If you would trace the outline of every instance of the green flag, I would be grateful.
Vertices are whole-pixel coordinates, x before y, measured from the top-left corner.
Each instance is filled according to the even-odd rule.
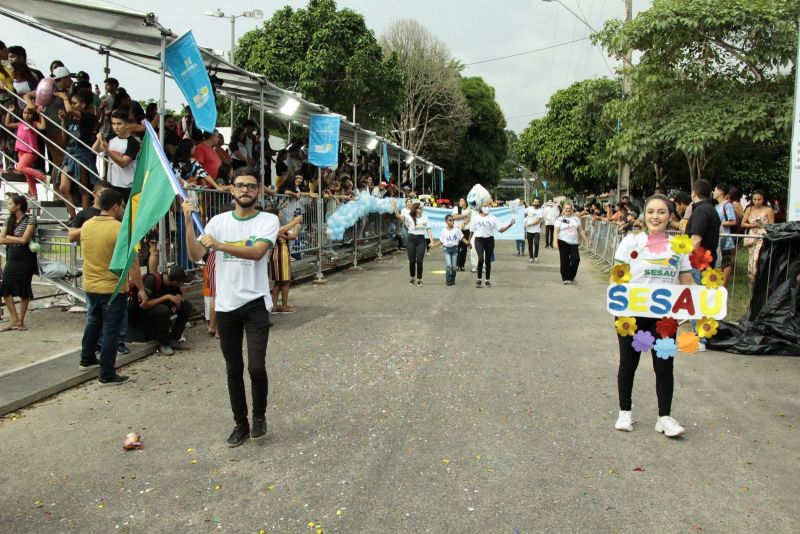
[[[127,274],[136,256],[139,243],[169,210],[180,191],[177,181],[152,127],[148,126],[136,164],[136,168],[129,201],[126,207],[109,269],[120,277],[119,281],[112,296],[112,301],[127,279]]]

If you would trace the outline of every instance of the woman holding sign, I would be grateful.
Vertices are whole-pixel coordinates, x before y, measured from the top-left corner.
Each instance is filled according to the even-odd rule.
[[[616,323],[618,334],[620,358],[618,374],[618,386],[620,413],[614,428],[623,431],[633,431],[631,408],[634,376],[642,353],[651,350],[656,379],[656,389],[659,415],[654,429],[670,437],[675,437],[684,433],[684,428],[670,415],[674,384],[673,374],[674,350],[660,350],[661,345],[675,348],[674,340],[678,322],[669,318],[661,319],[641,317],[619,318]],[[675,253],[666,233],[670,219],[671,204],[667,197],[656,194],[647,199],[644,212],[646,231],[627,235],[620,244],[615,254],[615,268],[613,272],[613,280],[619,283],[624,280],[632,284],[676,285],[689,285],[693,283],[689,255]]]

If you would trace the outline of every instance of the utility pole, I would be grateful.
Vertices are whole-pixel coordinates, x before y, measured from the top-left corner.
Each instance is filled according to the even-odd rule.
[[[630,167],[627,162],[621,162],[621,168],[618,176],[617,197],[617,203],[620,203],[622,196],[629,195],[630,183]],[[623,98],[627,98],[631,91],[631,85],[629,72],[632,66],[632,50],[625,50],[621,58],[623,63],[622,86],[623,84]],[[632,0],[625,0],[625,24],[629,23],[632,19]]]

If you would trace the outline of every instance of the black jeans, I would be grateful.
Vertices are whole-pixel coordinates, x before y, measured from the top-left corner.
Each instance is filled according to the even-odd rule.
[[[554,248],[553,247],[554,229],[554,225],[550,224],[551,225],[545,225],[546,239],[546,247]]]
[[[623,337],[618,335],[620,359],[618,374],[618,389],[620,410],[631,411],[634,376],[639,363],[641,354],[633,349],[631,336]],[[674,384],[673,370],[674,358],[662,359],[656,356],[655,349],[652,353],[653,365],[656,377],[656,391],[658,402],[659,416],[665,416],[670,415]],[[636,317],[637,330],[649,331],[657,340],[661,337],[656,331],[656,323],[659,319]]]
[[[423,262],[426,252],[427,247],[426,238],[420,235],[409,234],[407,241],[407,251],[408,255],[410,276],[421,280],[423,275]]]
[[[476,237],[474,245],[478,256],[477,273],[477,277],[478,279],[482,278],[483,269],[485,264],[486,280],[489,280],[491,275],[491,266],[492,258],[494,253],[495,241],[494,237]]]
[[[577,273],[580,260],[579,248],[577,244],[569,244],[559,239],[557,244],[558,244],[560,260],[560,272],[563,281],[574,281]]]
[[[540,241],[540,232],[536,232],[534,233],[530,232],[526,232],[526,236],[528,243],[528,247],[529,255],[530,259],[538,258],[539,249]]]
[[[193,308],[191,302],[184,300],[176,311],[177,316],[174,324],[170,330],[170,319],[172,312],[171,305],[164,303],[158,304],[146,310],[138,308],[131,311],[130,316],[131,321],[149,326],[148,330],[155,332],[156,338],[161,345],[168,345],[171,340],[179,340],[182,336]]]
[[[463,241],[459,241],[458,248],[458,253],[456,266],[460,269],[463,269],[465,265],[468,249],[468,245],[463,243]],[[463,236],[468,242],[470,238],[470,230],[463,230]]]
[[[235,423],[248,425],[248,414],[243,375],[244,368],[242,344],[245,331],[247,336],[248,367],[251,383],[253,417],[265,418],[268,390],[268,378],[266,368],[266,352],[269,335],[269,313],[266,308],[264,298],[258,298],[232,311],[224,312],[216,311],[217,326],[220,337],[220,345],[226,365],[228,390]]]

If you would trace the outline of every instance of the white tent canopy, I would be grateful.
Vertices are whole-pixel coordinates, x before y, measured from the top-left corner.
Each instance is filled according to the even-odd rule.
[[[154,14],[70,0],[0,0],[0,14],[39,30],[62,38],[76,44],[157,73],[161,71],[160,53],[163,39],[167,45],[180,36],[160,25]],[[308,128],[310,114],[332,113],[327,107],[304,100],[297,94],[277,87],[261,75],[244,70],[232,64],[209,49],[200,47],[207,70],[223,83],[216,92],[270,114],[283,121],[291,120],[296,125]],[[443,169],[383,138],[341,117],[341,138],[344,143],[364,149],[374,137],[387,144],[389,158],[396,160],[404,160],[413,155],[415,165],[427,168]],[[296,99],[300,104],[290,119],[278,112],[288,98]]]

